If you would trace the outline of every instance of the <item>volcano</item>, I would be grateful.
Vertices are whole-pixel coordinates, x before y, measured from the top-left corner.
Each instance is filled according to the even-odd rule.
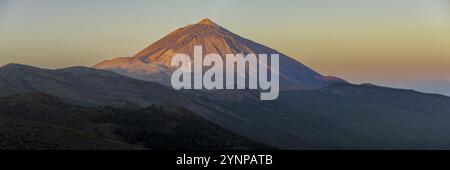
[[[209,54],[213,53],[218,54],[223,57],[227,54],[279,54],[280,60],[280,68],[279,72],[280,78],[280,87],[282,90],[303,89],[316,89],[321,88],[336,82],[346,82],[339,78],[331,76],[324,76],[296,60],[273,49],[240,36],[220,26],[209,19],[204,19],[199,22],[176,30],[131,57],[121,57],[101,62],[95,65],[94,68],[112,71],[130,77],[142,80],[157,82],[168,85],[170,84],[170,79],[171,73],[175,70],[171,66],[172,58],[177,54],[184,53],[192,57],[194,52],[194,46],[203,46],[203,54]]]

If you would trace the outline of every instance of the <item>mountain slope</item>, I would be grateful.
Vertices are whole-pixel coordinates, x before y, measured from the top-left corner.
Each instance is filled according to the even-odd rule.
[[[7,149],[122,149],[180,150],[217,149],[273,149],[273,147],[258,143],[226,130],[179,106],[154,106],[142,109],[131,110],[106,107],[89,108],[71,105],[59,98],[42,93],[22,93],[0,98],[0,150]]]
[[[82,117],[58,114],[78,109],[73,104],[88,106],[110,106],[118,108],[131,107],[137,111],[123,111],[119,109],[99,110],[104,113],[114,112],[119,114],[109,115],[96,119],[96,123],[104,125],[110,130],[109,124],[120,124],[119,135],[108,130],[105,134],[115,134],[110,137],[120,135],[127,140],[120,140],[135,147],[135,143],[144,143],[150,137],[144,133],[153,133],[152,128],[144,127],[130,127],[126,124],[142,125],[141,120],[148,121],[149,125],[154,124],[154,120],[147,116],[147,111],[138,108],[159,104],[175,104],[189,109],[203,118],[231,131],[252,139],[284,149],[450,149],[450,137],[446,134],[450,133],[450,98],[440,95],[420,93],[415,91],[389,88],[370,85],[354,85],[346,83],[336,83],[317,90],[282,91],[276,101],[260,101],[258,97],[259,92],[253,90],[233,91],[175,91],[167,87],[154,83],[128,78],[111,72],[81,67],[55,70],[49,70],[26,66],[12,64],[0,68],[0,96],[23,92],[46,92],[65,100],[55,100],[52,96],[25,97],[0,100],[0,114],[19,115],[23,114],[30,119],[20,121],[15,124],[7,118],[0,121],[13,123],[12,127],[21,127],[28,124],[32,125],[36,120],[49,119],[61,126],[78,127],[85,126],[78,123],[95,114],[85,109],[75,112]],[[2,139],[15,138],[15,128],[1,127],[8,130],[7,135],[0,135]],[[32,127],[18,130],[27,132],[21,137],[33,135]],[[54,131],[55,127],[38,124],[37,128]],[[75,135],[80,132],[68,134],[68,139],[81,140]],[[153,143],[148,143],[139,147],[159,148]],[[88,135],[86,138],[104,143],[103,141]],[[13,112],[7,112],[12,104]],[[172,138],[164,138],[160,141],[169,140]],[[184,122],[190,126],[198,125]],[[118,145],[107,144],[113,148]],[[47,106],[40,110],[40,105]],[[19,112],[16,108],[25,109]],[[175,108],[170,105],[166,109]],[[188,111],[180,111],[189,115]],[[64,133],[57,130],[56,134]],[[171,112],[177,115],[179,111]],[[54,114],[48,115],[41,112]],[[133,117],[127,117],[128,113]],[[183,116],[175,116],[184,119]]]
[[[216,24],[207,18],[198,23],[181,28],[169,34],[153,44],[139,52],[134,57],[123,57],[105,61],[98,63],[94,67],[100,69],[104,69],[114,71],[121,74],[140,79],[150,81],[156,81],[165,84],[170,84],[170,75],[173,70],[170,65],[172,57],[180,53],[188,54],[193,59],[194,46],[203,46],[203,55],[213,53],[220,54],[223,58],[228,54],[247,54],[251,53],[258,54],[280,54],[280,85],[282,89],[315,89],[323,87],[334,82],[345,82],[338,78],[323,76],[313,70],[293,59],[275,50],[265,46],[239,36]]]
[[[47,105],[44,110],[46,114],[54,108],[76,108],[73,104],[88,106],[110,106],[118,108],[129,107],[137,109],[155,104],[174,104],[186,108],[205,119],[227,129],[256,141],[263,142],[284,149],[446,149],[450,148],[450,137],[446,134],[450,133],[450,98],[440,95],[420,93],[415,91],[389,88],[370,85],[354,85],[346,83],[336,83],[318,90],[304,90],[282,91],[279,98],[274,101],[259,101],[257,90],[205,91],[194,91],[190,90],[176,91],[159,84],[128,78],[112,72],[80,67],[55,70],[48,70],[27,66],[11,64],[0,68],[0,96],[23,92],[45,92],[64,99],[60,101],[47,96],[20,98],[16,100],[4,99],[0,107],[1,113],[5,113],[11,103],[17,108],[27,109],[21,112],[33,117],[29,120],[50,118],[66,126],[71,125],[77,125],[78,118],[74,117],[67,119],[57,114],[50,116],[36,112],[42,104]],[[139,134],[153,131],[124,125],[120,120],[124,120],[130,124],[140,124],[140,120],[153,121],[148,119],[145,109],[141,112],[128,111],[123,114],[116,114],[98,119],[99,124],[122,124],[125,131],[134,133],[119,133],[126,138],[128,143],[140,142],[148,138]],[[39,103],[36,107],[30,103],[19,104],[28,100]],[[133,113],[138,119],[125,116],[129,113]],[[85,119],[88,112],[78,112]],[[34,134],[28,129],[28,136]],[[29,122],[21,122],[20,126]],[[12,129],[8,134],[14,134]],[[109,113],[105,109],[101,112]],[[49,129],[47,125],[43,129]],[[20,112],[10,112],[16,114]]]
[[[0,96],[23,92],[42,92],[57,96],[72,103],[83,105],[126,107],[135,107],[148,106],[152,104],[164,102],[169,103],[187,104],[189,101],[172,89],[157,83],[146,82],[130,78],[108,71],[100,70],[84,67],[74,67],[55,70],[43,69],[24,65],[14,64],[9,64],[0,68]]]
[[[205,116],[224,127],[240,133],[253,139],[276,146],[283,149],[450,149],[450,137],[446,134],[450,133],[450,98],[440,95],[420,93],[415,91],[363,85],[339,84],[333,84],[322,90],[294,91],[282,91],[278,100],[272,101],[244,100],[240,101],[223,100],[207,95],[200,95],[196,96],[197,103],[216,110],[215,114]]]

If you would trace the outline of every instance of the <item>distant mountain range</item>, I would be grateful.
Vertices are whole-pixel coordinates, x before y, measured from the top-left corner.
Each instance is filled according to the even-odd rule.
[[[175,69],[171,65],[172,58],[177,54],[188,54],[192,59],[194,51],[194,46],[202,46],[204,55],[213,53],[221,55],[224,61],[227,54],[278,54],[280,55],[280,83],[281,89],[318,89],[335,82],[346,82],[343,80],[335,77],[322,75],[293,59],[275,50],[242,37],[231,32],[208,19],[204,19],[196,24],[190,25],[176,30],[136,54],[132,57],[123,57],[110,60],[104,61],[95,65],[94,68],[109,70],[131,77],[147,81],[153,81],[165,84],[170,84],[170,78],[171,72]]]
[[[450,149],[450,97],[436,94],[421,93],[416,91],[383,87],[370,84],[355,85],[338,78],[323,76],[297,61],[274,50],[234,34],[209,20],[205,19],[198,23],[176,30],[132,57],[114,59],[97,64],[95,68],[79,67],[52,70],[17,64],[10,64],[0,67],[0,149],[10,148],[15,149],[199,149],[396,149]],[[202,45],[206,53],[218,53],[222,55],[227,53],[280,53],[280,83],[282,88],[278,99],[273,101],[260,101],[258,90],[183,90],[177,91],[167,85],[167,81],[173,68],[168,67],[169,62],[175,53],[192,53],[193,45]]]

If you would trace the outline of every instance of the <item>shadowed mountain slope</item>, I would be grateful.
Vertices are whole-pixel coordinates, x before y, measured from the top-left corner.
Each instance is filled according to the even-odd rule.
[[[162,102],[165,103],[188,104],[189,101],[172,89],[168,87],[156,83],[141,81],[117,74],[113,72],[84,67],[74,67],[62,69],[52,70],[17,64],[9,64],[0,68],[0,96],[23,92],[42,92],[60,97],[69,102],[81,105],[109,106],[122,107],[137,107],[148,106]]]
[[[223,100],[206,95],[198,94],[195,98],[198,104],[215,109],[217,114],[204,115],[221,125],[256,140],[264,142],[285,149],[450,149],[450,137],[446,134],[450,133],[450,97],[439,95],[422,93],[410,90],[395,89],[375,86],[343,84],[337,83],[320,90],[298,91],[282,91],[278,99],[274,101],[260,101],[249,98],[239,101]]]
[[[65,100],[54,100],[49,96],[41,96],[37,98],[23,98],[19,100],[7,99],[1,105],[5,110],[9,103],[18,103],[22,101],[35,100],[42,104],[58,108],[76,105],[89,106],[110,106],[118,108],[129,108],[138,109],[158,104],[181,106],[222,127],[249,138],[284,149],[441,149],[450,148],[450,137],[446,134],[450,133],[450,97],[439,95],[422,93],[410,90],[395,89],[370,85],[354,85],[346,83],[336,83],[317,90],[304,90],[282,91],[278,99],[274,101],[259,101],[257,90],[189,91],[191,90],[175,91],[168,87],[159,84],[129,78],[112,72],[80,67],[74,67],[66,69],[50,70],[21,65],[12,64],[0,68],[0,96],[24,92],[44,92]],[[25,113],[35,115],[37,119],[46,115],[34,112],[33,104],[26,103],[18,106],[25,109],[30,107]],[[100,120],[108,120],[112,121],[132,119],[137,125],[142,117],[137,113],[138,121],[133,118],[116,118],[122,115],[118,114],[113,118],[106,117]],[[146,137],[130,137],[130,141],[138,141],[146,139]],[[62,125],[69,125],[74,124],[61,117]],[[107,124],[112,122],[103,122]]]
[[[71,105],[59,98],[43,93],[21,93],[14,95],[0,98],[0,149],[128,149],[182,150],[214,149],[274,149],[274,148],[248,139],[224,129],[181,107],[173,105],[167,106],[156,106],[140,109],[132,110],[103,107],[90,108]]]

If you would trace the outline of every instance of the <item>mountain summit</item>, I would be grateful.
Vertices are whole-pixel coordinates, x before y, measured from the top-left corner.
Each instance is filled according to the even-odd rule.
[[[312,89],[321,88],[335,82],[345,82],[338,78],[323,76],[315,71],[295,60],[275,50],[237,35],[213,22],[209,19],[204,19],[197,23],[180,28],[174,31],[131,57],[122,57],[104,61],[94,66],[95,68],[109,70],[131,77],[148,81],[155,81],[164,84],[169,84],[171,73],[175,68],[171,68],[171,60],[176,54],[183,53],[193,57],[194,46],[203,46],[203,54],[217,53],[224,57],[228,54],[247,54],[251,53],[258,54],[280,54],[280,83],[281,89]]]
[[[206,18],[197,23],[198,24],[212,26],[221,27],[209,19],[207,18]]]

